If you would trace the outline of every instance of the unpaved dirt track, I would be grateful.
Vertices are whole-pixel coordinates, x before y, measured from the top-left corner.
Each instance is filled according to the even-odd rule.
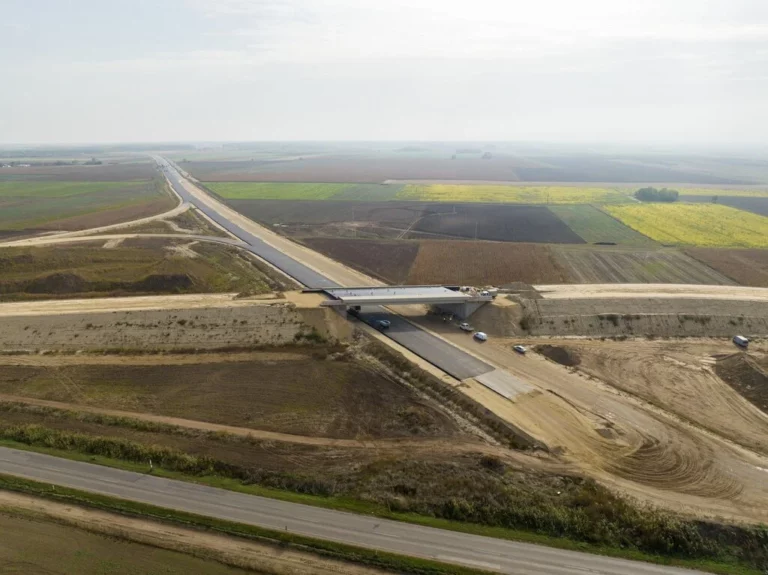
[[[0,472],[49,483],[212,517],[397,553],[518,575],[569,575],[579,571],[596,575],[657,575],[668,574],[693,575],[694,571],[563,550],[443,530],[243,494],[191,483],[186,483],[23,451],[0,448]]]
[[[163,213],[127,222],[83,230],[45,235],[19,240],[5,242],[1,242],[0,246],[5,247],[21,247],[43,245],[47,245],[54,239],[75,238],[98,234],[108,231],[114,231],[177,216],[183,213],[189,209],[190,205],[184,202],[180,202],[178,206],[171,210]]]
[[[629,495],[690,515],[758,523],[768,523],[768,457],[742,445],[765,446],[764,418],[745,402],[724,391],[733,401],[726,405],[710,406],[720,414],[718,432],[688,422],[681,416],[621,391],[601,380],[577,373],[531,352],[522,357],[510,348],[521,340],[494,339],[482,345],[469,344],[466,334],[432,325],[444,338],[468,345],[483,358],[503,368],[533,387],[533,391],[509,401],[472,381],[464,382],[466,393],[532,435],[603,483]],[[724,429],[734,434],[745,431],[741,446],[727,438]],[[706,406],[713,398],[701,398],[700,403]],[[584,340],[563,340],[578,346]],[[629,349],[640,342],[623,342]],[[749,425],[760,423],[759,429],[750,430]],[[621,362],[614,364],[621,377]],[[636,361],[643,363],[641,350]],[[591,344],[598,347],[604,343],[596,341]],[[651,357],[648,361],[664,361]]]
[[[668,298],[700,299],[735,300],[768,302],[768,288],[761,288],[737,286],[686,284],[576,284],[574,285],[537,285],[533,287],[546,299],[626,298]]]
[[[768,416],[740,395],[713,372],[714,355],[730,352],[732,348],[719,342],[708,343],[635,341],[631,342],[597,342],[564,342],[564,347],[578,353],[581,358],[580,369],[616,387],[677,415],[690,422],[764,455],[768,455]]]
[[[75,243],[90,242],[102,242],[106,243],[112,241],[130,239],[160,238],[172,240],[201,241],[225,244],[242,247],[243,243],[234,239],[220,237],[189,234],[180,234],[130,233],[116,234],[105,234],[96,236],[84,235],[63,237],[58,235],[38,238],[34,238],[34,243],[28,243],[22,244],[17,242],[11,243],[0,243],[0,248],[9,247],[34,247]]]
[[[20,316],[92,313],[137,310],[159,310],[188,309],[218,307],[246,307],[254,304],[254,300],[242,299],[236,299],[236,294],[196,294],[168,296],[145,296],[89,299],[51,300],[7,303],[0,304],[0,316]]]

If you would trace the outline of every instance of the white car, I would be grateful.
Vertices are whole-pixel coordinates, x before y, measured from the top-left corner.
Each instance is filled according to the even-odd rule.
[[[513,350],[521,354],[525,354],[527,350],[524,345],[515,345],[514,347],[513,345]]]
[[[474,330],[474,328],[468,323],[464,322],[459,325],[459,327],[462,331],[469,332],[475,331]]]
[[[391,322],[388,320],[379,320],[376,325],[381,330],[387,329],[391,326]]]
[[[484,332],[476,332],[473,337],[477,340],[483,342],[487,341],[488,337],[487,336]]]

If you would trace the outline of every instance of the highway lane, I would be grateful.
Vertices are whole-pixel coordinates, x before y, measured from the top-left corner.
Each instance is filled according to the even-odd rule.
[[[377,328],[378,321],[384,319],[390,321],[390,327],[382,331],[386,336],[399,343],[417,355],[427,360],[455,378],[461,380],[492,372],[494,368],[476,357],[441,339],[398,315],[390,313],[378,306],[362,307],[359,319],[372,327]]]
[[[244,248],[270,263],[305,286],[313,288],[327,288],[340,286],[307,266],[286,255],[256,236],[231,221],[209,206],[200,202],[182,186],[180,181],[181,177],[175,169],[166,163],[165,172],[176,193],[187,203],[194,205],[219,225],[245,242]]]
[[[46,455],[0,447],[0,472],[43,482],[201,515],[411,556],[421,557],[516,575],[570,575],[574,573],[588,573],[592,575],[692,575],[698,572],[551,548],[425,527],[254,496],[90,464],[62,459]]]
[[[396,315],[390,314],[381,308],[371,308],[371,313],[361,316],[362,320],[374,326],[377,319],[385,317],[391,321],[392,325],[385,335],[455,378],[461,380],[493,371],[494,367]],[[218,224],[245,242],[244,248],[273,265],[308,288],[320,288],[341,287],[335,282],[313,269],[282,252],[230,220],[212,206],[198,201],[181,183],[181,176],[176,169],[164,160],[159,159],[174,190],[185,202],[195,206]]]

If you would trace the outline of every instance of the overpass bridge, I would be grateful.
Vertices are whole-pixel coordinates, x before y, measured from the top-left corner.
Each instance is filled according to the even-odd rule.
[[[430,286],[399,286],[324,288],[304,291],[324,294],[329,298],[321,305],[359,310],[364,306],[384,306],[417,304],[432,305],[462,318],[468,317],[484,304],[493,300],[493,295],[487,291],[479,291],[472,288],[461,288],[457,286]]]

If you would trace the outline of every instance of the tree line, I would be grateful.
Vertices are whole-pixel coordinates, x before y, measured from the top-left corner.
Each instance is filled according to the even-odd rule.
[[[653,202],[674,202],[678,200],[679,192],[676,190],[665,188],[658,189],[653,187],[645,187],[640,189],[639,189],[634,193],[634,197],[640,201]]]

